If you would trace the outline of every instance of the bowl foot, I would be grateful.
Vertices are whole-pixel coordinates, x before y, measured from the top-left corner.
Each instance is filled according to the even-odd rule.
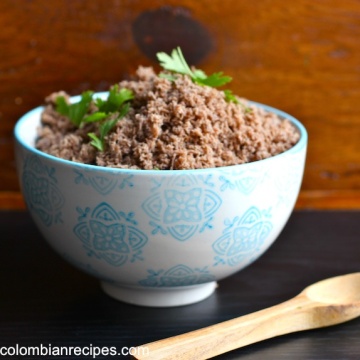
[[[127,287],[105,282],[101,282],[102,288],[106,294],[118,300],[135,305],[153,307],[169,307],[187,305],[201,301],[210,296],[215,290],[217,283],[213,282],[203,284],[187,286],[153,288]]]

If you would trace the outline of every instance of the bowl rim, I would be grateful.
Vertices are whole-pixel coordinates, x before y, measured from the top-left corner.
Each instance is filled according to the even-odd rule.
[[[23,148],[34,154],[53,162],[66,166],[72,166],[83,169],[114,173],[126,173],[133,172],[139,175],[144,174],[148,175],[153,174],[160,175],[158,174],[189,173],[198,173],[202,172],[230,170],[239,167],[250,167],[256,164],[272,161],[289,154],[298,152],[307,146],[308,136],[306,128],[301,122],[291,115],[277,108],[261,103],[253,101],[249,101],[250,104],[260,107],[266,111],[271,112],[282,118],[289,120],[296,128],[300,135],[299,141],[292,147],[283,152],[265,159],[258,160],[251,162],[220,167],[212,167],[199,169],[165,170],[155,170],[133,169],[111,167],[107,167],[82,163],[64,159],[51,155],[37,149],[33,146],[28,144],[21,136],[21,128],[24,127],[27,121],[35,116],[40,116],[45,106],[39,106],[30,110],[21,116],[16,123],[13,131],[16,142]],[[93,97],[105,97],[109,92],[96,92]],[[80,100],[80,95],[70,96],[70,101],[74,102]]]

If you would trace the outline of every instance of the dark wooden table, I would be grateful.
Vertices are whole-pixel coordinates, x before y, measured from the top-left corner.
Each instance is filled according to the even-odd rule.
[[[103,293],[97,280],[79,271],[61,259],[45,242],[35,227],[27,212],[1,211],[0,216],[1,239],[0,244],[0,346],[47,346],[114,347],[118,350],[193,330],[252,312],[281,302],[294,296],[309,284],[328,277],[360,271],[360,212],[306,211],[296,211],[291,217],[283,232],[271,248],[256,262],[244,270],[222,281],[215,294],[200,303],[183,307],[158,309],[137,307],[118,302]],[[219,359],[263,360],[268,359],[337,359],[360,359],[360,318],[331,327],[291,334],[261,342],[217,357]],[[129,358],[126,356],[98,356],[97,359],[114,358]],[[68,357],[57,357],[57,359],[93,358],[90,356]],[[13,356],[8,359],[39,359],[40,357],[20,357]]]

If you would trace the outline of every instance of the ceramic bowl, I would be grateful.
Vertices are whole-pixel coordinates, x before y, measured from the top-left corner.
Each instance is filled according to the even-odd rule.
[[[163,307],[190,304],[204,299],[214,292],[218,281],[235,273],[252,263],[270,247],[284,227],[292,211],[301,186],[307,147],[307,133],[302,124],[291,116],[270,106],[254,103],[291,121],[300,133],[300,140],[295,146],[283,153],[264,160],[234,166],[196,170],[126,170],[86,165],[56,158],[35,149],[34,145],[42,107],[38,107],[27,113],[17,122],[14,132],[16,143],[15,151],[19,181],[28,210],[44,238],[64,259],[83,271],[99,279],[105,292],[116,299],[137,305]],[[106,96],[101,92],[96,96]]]

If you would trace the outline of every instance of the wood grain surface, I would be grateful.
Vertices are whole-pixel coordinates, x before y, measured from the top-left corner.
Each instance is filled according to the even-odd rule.
[[[1,0],[0,5],[0,183],[0,199],[13,194],[15,205],[19,190],[13,154],[13,127],[19,117],[32,108],[42,104],[44,97],[54,91],[65,90],[73,95],[87,89],[98,91],[107,90],[110,85],[133,74],[138,65],[157,65],[154,59],[156,51],[167,51],[178,45],[182,47],[189,62],[209,72],[222,70],[234,78],[230,88],[237,94],[278,108],[291,114],[303,122],[309,132],[309,147],[302,192],[318,194],[338,193],[335,198],[352,191],[355,195],[342,198],[342,204],[349,200],[349,207],[360,207],[359,197],[360,187],[360,119],[359,110],[360,88],[360,2],[355,0],[301,0],[291,3],[280,0],[243,1],[231,0],[182,0],[131,0],[86,1],[42,0]],[[7,207],[8,202],[0,203],[0,207]]]

